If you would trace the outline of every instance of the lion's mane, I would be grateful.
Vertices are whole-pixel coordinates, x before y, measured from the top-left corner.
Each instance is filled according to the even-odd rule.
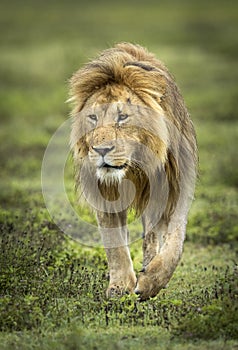
[[[104,51],[99,57],[87,64],[73,75],[70,81],[71,88],[70,99],[74,104],[73,115],[75,119],[72,127],[71,144],[74,149],[77,170],[79,174],[82,160],[87,156],[88,146],[85,137],[79,138],[79,127],[78,116],[89,101],[97,102],[99,95],[101,103],[110,103],[116,100],[121,91],[125,89],[135,95],[141,107],[147,109],[153,125],[160,131],[162,118],[156,118],[157,114],[163,115],[163,124],[162,129],[166,128],[166,136],[156,135],[148,128],[148,118],[144,119],[147,124],[141,127],[138,141],[150,147],[153,152],[157,153],[162,167],[165,173],[168,186],[168,196],[163,194],[163,183],[155,181],[151,184],[145,173],[137,168],[129,171],[127,177],[134,182],[137,190],[133,205],[139,214],[144,210],[149,199],[149,193],[155,189],[150,187],[159,186],[161,198],[166,197],[166,204],[160,216],[168,221],[178,206],[182,206],[190,200],[193,195],[197,163],[197,150],[195,132],[183,99],[173,78],[164,65],[152,54],[140,46],[127,43],[121,43],[110,49]],[[117,189],[115,185],[107,186],[103,184],[99,184],[101,192],[109,200],[117,200]],[[152,160],[144,159],[148,167],[155,168]],[[93,176],[89,164],[84,177]],[[82,176],[77,175],[77,184],[81,186]],[[130,131],[128,128],[128,136]]]

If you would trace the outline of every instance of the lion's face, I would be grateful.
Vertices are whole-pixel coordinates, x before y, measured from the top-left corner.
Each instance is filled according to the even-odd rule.
[[[124,139],[122,133],[118,130],[118,126],[113,126],[108,125],[108,126],[96,128],[95,132],[88,137],[89,141],[89,153],[88,151],[89,160],[94,166],[96,170],[96,174],[100,182],[120,182],[125,175],[129,164],[130,164],[133,150],[129,141]]]
[[[102,182],[112,182],[116,181],[120,182],[125,175],[130,164],[131,164],[135,150],[134,142],[135,143],[139,141],[138,128],[135,127],[135,117],[133,109],[128,105],[118,102],[107,105],[99,106],[95,109],[95,114],[85,115],[85,121],[88,125],[89,129],[93,129],[87,134],[86,141],[88,148],[89,161],[94,165],[98,179]]]
[[[76,145],[76,152],[81,154],[94,170],[95,174],[101,183],[111,184],[117,182],[121,182],[128,172],[137,167],[145,166],[146,162],[153,168],[153,162],[150,155],[144,149],[153,149],[153,154],[156,165],[160,161],[164,161],[166,154],[166,136],[161,127],[159,131],[158,129],[156,118],[162,118],[156,113],[152,114],[150,110],[144,106],[132,104],[128,97],[125,102],[117,101],[107,104],[97,104],[92,102],[81,111],[78,118],[81,130],[84,130],[84,136]],[[161,138],[157,136],[161,134]]]

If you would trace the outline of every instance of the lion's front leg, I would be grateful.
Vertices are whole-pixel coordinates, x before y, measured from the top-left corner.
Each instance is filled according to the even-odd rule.
[[[156,296],[161,289],[165,288],[171,277],[180,259],[182,253],[184,237],[185,233],[185,229],[184,225],[180,225],[172,232],[167,232],[165,233],[164,229],[158,234],[161,242],[164,240],[163,244],[159,251],[145,267],[139,276],[135,292],[140,295],[142,301],[143,300]]]
[[[129,248],[126,246],[122,247],[110,248],[105,248],[106,252],[107,258],[110,271],[110,279],[109,286],[107,290],[107,296],[112,297],[117,295],[121,295],[125,293],[133,293],[135,288],[136,282],[136,277],[133,269],[132,262],[130,257]]]
[[[98,222],[107,258],[109,269],[110,279],[109,286],[107,290],[107,296],[110,297],[121,295],[127,292],[131,293],[134,292],[135,287],[136,283],[136,276],[134,271],[129,249],[128,244],[128,233],[126,223],[126,212],[116,213],[103,213],[101,212],[97,214]]]

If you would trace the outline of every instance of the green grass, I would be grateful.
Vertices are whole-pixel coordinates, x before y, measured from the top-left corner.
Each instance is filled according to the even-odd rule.
[[[233,1],[177,0],[116,2],[98,1],[42,1],[36,3],[28,0],[21,4],[16,0],[10,2],[4,0],[1,5],[0,24],[1,35],[0,76],[0,160],[1,164],[0,181],[0,350],[27,349],[200,349],[237,349],[238,309],[237,297],[238,203],[238,163],[237,158],[238,120],[237,56],[238,50],[238,5]],[[185,250],[181,262],[169,284],[157,297],[142,303],[134,296],[125,296],[117,300],[106,300],[105,295],[108,274],[105,254],[102,248],[89,248],[64,236],[48,214],[41,191],[41,164],[45,149],[52,135],[60,124],[69,117],[69,106],[65,103],[68,92],[67,82],[72,73],[96,53],[118,41],[132,41],[146,46],[164,61],[174,75],[183,93],[197,131],[200,159],[200,177],[197,184],[196,197],[190,212]],[[130,245],[136,272],[141,268],[141,239]],[[65,179],[69,197],[73,197],[73,171],[69,160]],[[80,214],[87,222],[96,223],[90,213],[83,209]],[[131,231],[136,237],[141,229],[138,222],[131,222]]]

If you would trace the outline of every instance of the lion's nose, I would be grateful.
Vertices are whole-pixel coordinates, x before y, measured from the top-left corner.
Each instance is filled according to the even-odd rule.
[[[101,155],[102,156],[104,156],[115,148],[115,146],[113,146],[109,148],[109,147],[104,148],[92,147],[94,151]]]

